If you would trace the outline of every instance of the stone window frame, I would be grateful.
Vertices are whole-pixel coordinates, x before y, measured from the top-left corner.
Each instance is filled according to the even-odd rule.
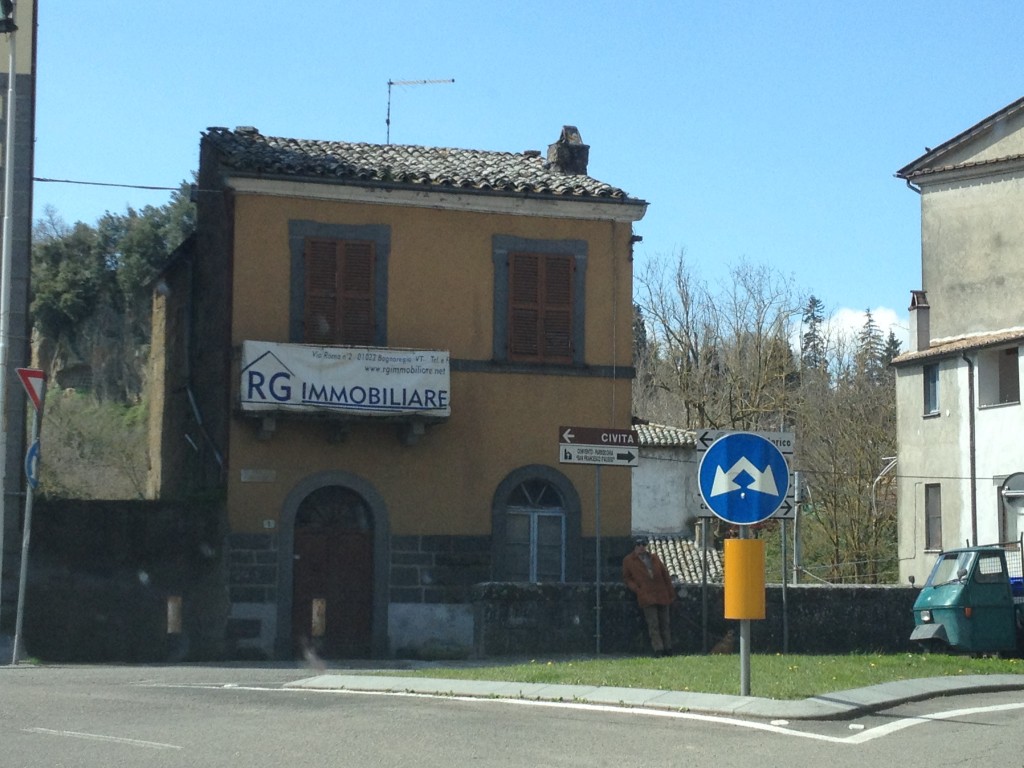
[[[496,488],[492,503],[492,566],[494,579],[498,581],[508,581],[510,572],[507,562],[507,523],[512,494],[521,484],[530,480],[539,480],[552,485],[561,497],[563,514],[563,578],[561,583],[579,581],[581,572],[582,540],[581,524],[582,510],[580,498],[573,484],[564,474],[547,465],[527,465],[514,470],[508,474]]]
[[[585,289],[588,258],[588,244],[586,240],[570,239],[537,239],[506,235],[493,235],[492,240],[492,258],[494,279],[493,296],[493,325],[492,348],[493,359],[498,362],[531,368],[548,367],[583,366],[585,359]],[[515,359],[510,353],[510,257],[516,253],[568,256],[573,259],[571,334],[571,361],[550,362],[542,360],[536,361],[526,361]]]
[[[374,252],[373,301],[374,329],[373,346],[387,347],[387,319],[388,273],[391,245],[391,227],[387,225],[358,225],[329,223],[306,220],[290,220],[288,226],[288,241],[291,266],[290,277],[289,339],[290,343],[304,343],[305,298],[306,284],[305,254],[307,240],[369,241],[373,243]]]

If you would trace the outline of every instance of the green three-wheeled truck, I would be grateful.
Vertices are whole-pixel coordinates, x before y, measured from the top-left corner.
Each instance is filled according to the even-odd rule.
[[[1024,582],[1021,557],[1022,541],[982,546],[970,546],[941,553],[913,606],[915,627],[909,639],[931,650],[945,650],[975,654],[1021,655],[1024,651]]]

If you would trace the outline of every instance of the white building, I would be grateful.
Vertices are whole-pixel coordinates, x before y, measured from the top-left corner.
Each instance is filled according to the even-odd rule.
[[[638,437],[640,462],[633,475],[632,496],[632,533],[637,534],[683,536],[692,540],[700,502],[697,474],[701,455],[696,451],[695,432],[661,424],[639,424],[635,426]]]
[[[922,288],[912,292],[909,351],[893,361],[897,372],[899,548],[901,579],[924,580],[939,550],[974,543],[1016,540],[1024,533],[1024,495],[1024,453],[1021,449],[1024,419],[1020,395],[1020,361],[1024,332],[1024,167],[1024,101],[1019,99],[896,172],[921,198]]]
[[[702,453],[697,452],[696,432],[659,424],[639,424],[635,426],[638,435],[640,463],[633,471],[632,498],[632,531],[634,535],[646,535],[650,541],[650,547],[663,561],[675,580],[686,583],[701,582],[706,567],[708,581],[722,581],[722,555],[710,543],[705,551],[699,538],[700,527],[698,516],[701,504],[698,482],[698,471]]]

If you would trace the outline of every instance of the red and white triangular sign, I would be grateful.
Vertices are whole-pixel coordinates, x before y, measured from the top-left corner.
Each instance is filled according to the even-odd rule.
[[[45,387],[46,375],[41,369],[21,368],[16,369],[26,391],[34,404],[37,412],[41,412],[45,393]]]

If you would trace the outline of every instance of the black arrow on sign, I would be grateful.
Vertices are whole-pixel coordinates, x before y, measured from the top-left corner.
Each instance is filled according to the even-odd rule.
[[[635,459],[635,455],[631,453],[627,453],[623,454],[621,453],[616,454],[616,459],[620,461],[626,461],[631,462]]]
[[[705,431],[700,438],[700,442],[705,450],[708,449],[711,444],[714,443],[717,438],[711,436],[713,433]]]

